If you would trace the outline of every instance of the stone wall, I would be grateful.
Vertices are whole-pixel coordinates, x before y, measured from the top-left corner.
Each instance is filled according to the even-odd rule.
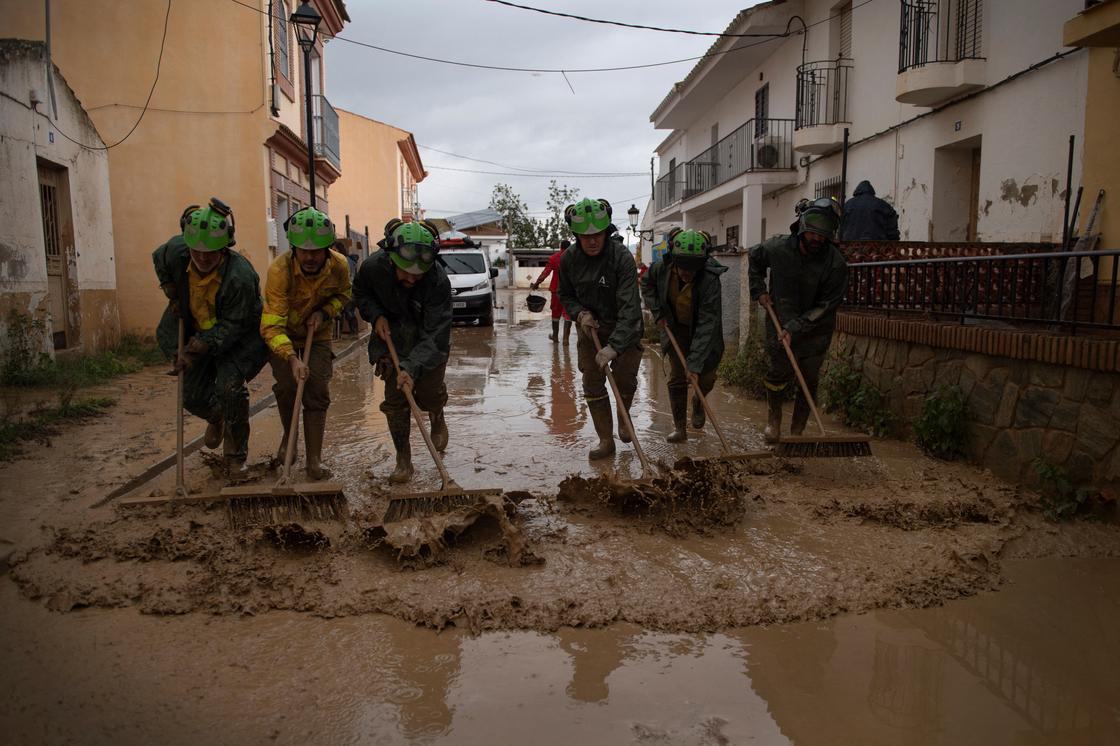
[[[833,349],[849,357],[867,381],[887,396],[903,434],[911,434],[913,421],[919,416],[926,395],[943,384],[960,387],[967,397],[969,411],[967,452],[973,461],[1008,479],[1029,484],[1038,482],[1031,463],[1038,456],[1065,469],[1074,483],[1120,487],[1120,373],[928,345],[916,342],[863,336],[846,332],[839,334]]]

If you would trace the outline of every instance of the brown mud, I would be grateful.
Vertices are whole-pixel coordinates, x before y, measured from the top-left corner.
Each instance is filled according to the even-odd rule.
[[[382,387],[361,353],[337,362],[325,454],[350,501],[351,520],[345,524],[305,521],[232,531],[221,507],[91,508],[105,493],[172,448],[171,388],[162,374],[147,372],[123,379],[110,393],[121,401],[112,416],[63,433],[45,450],[0,467],[6,573],[24,596],[59,612],[85,608],[134,608],[149,614],[254,615],[287,609],[329,618],[378,612],[431,628],[550,630],[624,622],[671,632],[702,632],[738,626],[819,620],[844,612],[933,606],[1002,587],[1005,558],[1120,558],[1120,532],[1114,524],[1049,524],[1040,517],[1036,496],[967,465],[933,461],[902,442],[875,441],[871,459],[771,460],[732,465],[704,461],[681,473],[664,468],[649,489],[622,488],[614,475],[637,471],[633,452],[624,445],[608,463],[587,463],[593,429],[581,404],[574,348],[549,344],[537,324],[511,320],[494,330],[456,328],[449,380],[447,468],[466,489],[495,486],[508,491],[506,499],[384,526],[381,519],[392,496],[438,487],[438,478],[416,442],[417,478],[404,489],[386,487],[393,454],[378,405]],[[633,411],[636,429],[651,456],[662,465],[720,453],[712,432],[692,431],[685,445],[664,444],[671,422],[664,394],[664,362],[649,350]],[[759,449],[762,405],[718,387],[712,397],[735,448]],[[250,462],[264,465],[280,437],[275,407],[254,418]],[[215,489],[223,483],[203,452],[188,459],[188,485],[194,492]],[[137,494],[170,494],[174,482],[167,472]],[[254,397],[268,390],[264,377],[254,382]],[[190,417],[189,438],[203,425]]]

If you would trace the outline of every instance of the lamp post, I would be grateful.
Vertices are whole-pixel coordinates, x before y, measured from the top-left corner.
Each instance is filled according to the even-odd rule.
[[[641,264],[642,258],[641,249],[643,239],[647,238],[652,242],[654,229],[644,230],[638,230],[639,210],[633,203],[627,212],[630,232],[638,237],[637,261]]]
[[[316,206],[313,117],[310,59],[317,37],[317,30],[322,18],[308,0],[304,0],[301,4],[291,15],[289,20],[295,27],[299,45],[303,53],[304,71],[304,85],[306,116],[306,139],[308,154],[308,167],[310,202],[312,209]]]

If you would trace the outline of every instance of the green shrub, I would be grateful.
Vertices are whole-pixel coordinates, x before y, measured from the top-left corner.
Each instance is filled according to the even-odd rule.
[[[102,414],[104,410],[112,406],[116,401],[109,398],[86,398],[73,402],[70,393],[64,393],[59,395],[59,406],[36,410],[24,418],[15,418],[5,417],[0,420],[0,461],[8,460],[23,452],[21,441],[43,440],[49,436],[58,434],[57,425],[64,422],[77,422]]]
[[[769,366],[769,357],[760,334],[751,334],[742,341],[738,352],[725,355],[718,369],[718,376],[723,383],[741,388],[751,397],[757,399],[766,399],[766,391],[763,380]]]
[[[1097,519],[1102,518],[1107,511],[1114,509],[1114,503],[1094,487],[1074,485],[1064,469],[1040,457],[1032,460],[1032,465],[1041,482],[1042,507],[1045,514],[1051,521],[1065,521],[1081,515]]]
[[[921,414],[914,426],[918,446],[927,453],[938,458],[951,460],[965,455],[966,430],[967,416],[967,398],[962,390],[957,386],[943,385],[926,397]]]
[[[886,398],[873,386],[863,378],[862,372],[853,365],[849,357],[843,353],[835,353],[828,358],[820,384],[820,392],[826,411],[839,414],[845,425],[878,436],[884,435],[889,429],[894,418]]]

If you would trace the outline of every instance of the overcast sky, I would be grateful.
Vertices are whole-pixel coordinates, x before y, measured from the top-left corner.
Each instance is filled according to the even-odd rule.
[[[689,72],[695,61],[632,71],[566,74],[575,94],[560,74],[480,70],[411,59],[334,40],[326,48],[327,95],[335,105],[413,132],[429,175],[419,187],[421,205],[433,218],[487,207],[493,185],[508,182],[535,211],[544,211],[549,178],[476,174],[441,170],[437,167],[508,172],[512,170],[436,153],[425,146],[524,169],[596,172],[639,172],[643,175],[620,178],[566,177],[558,180],[580,190],[581,196],[606,197],[615,207],[615,224],[625,230],[625,211],[632,202],[644,211],[649,195],[649,167],[653,149],[669,132],[654,129],[648,117],[672,86]],[[480,0],[346,0],[351,21],[340,36],[421,55],[488,65],[562,69],[642,64],[702,55],[716,38],[629,29],[548,16]],[[736,13],[758,0],[517,0],[522,4],[610,20],[713,32],[723,31]]]

